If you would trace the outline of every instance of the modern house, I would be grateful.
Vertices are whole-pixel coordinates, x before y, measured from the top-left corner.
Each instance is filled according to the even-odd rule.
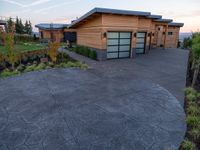
[[[97,52],[97,59],[102,60],[116,58],[124,58],[133,57],[138,54],[143,54],[147,53],[150,49],[159,47],[168,48],[176,48],[178,43],[180,27],[183,27],[184,23],[176,23],[171,19],[164,19],[159,15],[153,15],[149,12],[132,11],[111,9],[101,8],[95,8],[90,11],[78,19],[74,21],[69,25],[57,24],[47,24],[49,25],[39,24],[35,26],[39,28],[42,38],[50,38],[52,33],[56,33],[56,37],[60,40],[65,40],[76,41],[76,44],[86,46]]]

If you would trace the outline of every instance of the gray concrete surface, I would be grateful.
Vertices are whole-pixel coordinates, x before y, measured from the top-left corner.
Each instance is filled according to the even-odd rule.
[[[188,51],[180,49],[152,49],[148,54],[144,55],[138,55],[133,59],[117,59],[98,62],[99,61],[94,61],[85,57],[72,52],[67,51],[68,54],[76,59],[77,59],[88,64],[93,72],[97,74],[101,74],[103,76],[113,78],[111,77],[115,77],[126,78],[127,80],[132,79],[147,79],[151,81],[160,85],[168,90],[178,99],[182,106],[184,105],[184,93],[183,91],[185,87],[186,81],[187,64],[188,58]]]
[[[0,150],[157,150],[178,149],[186,130],[184,109],[179,102],[183,103],[182,94],[182,88],[184,87],[185,71],[185,64],[186,52],[169,50],[165,51],[154,50],[148,55],[139,56],[135,59],[112,60],[103,62],[96,62],[75,54],[71,53],[75,58],[87,62],[90,66],[89,70],[69,69],[60,69],[46,70],[39,72],[33,72],[10,78],[0,80]],[[179,101],[173,96],[179,97]],[[171,95],[168,90],[172,93]]]

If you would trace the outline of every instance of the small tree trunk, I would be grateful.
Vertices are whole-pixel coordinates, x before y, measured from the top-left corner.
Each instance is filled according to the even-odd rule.
[[[12,69],[14,72],[14,63],[12,63]]]
[[[192,83],[192,87],[194,87],[197,81],[197,79],[199,72],[199,63],[198,65],[195,69],[194,71]]]

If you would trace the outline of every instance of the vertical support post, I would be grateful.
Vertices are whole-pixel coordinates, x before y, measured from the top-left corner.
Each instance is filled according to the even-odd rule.
[[[164,43],[164,49],[166,49],[166,41],[168,33],[168,25],[167,23],[165,30]]]

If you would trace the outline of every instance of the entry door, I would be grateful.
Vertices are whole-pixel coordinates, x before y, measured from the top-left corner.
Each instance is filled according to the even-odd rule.
[[[136,54],[144,54],[145,52],[145,47],[146,33],[144,32],[138,32],[137,34],[136,49]]]
[[[107,57],[108,59],[121,58],[126,58],[130,57],[131,43],[131,32],[108,32],[107,37]]]

